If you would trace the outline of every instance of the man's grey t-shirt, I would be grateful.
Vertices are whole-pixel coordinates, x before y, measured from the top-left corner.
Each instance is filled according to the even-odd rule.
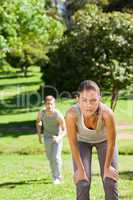
[[[57,110],[54,110],[54,113],[52,115],[48,115],[46,111],[47,110],[42,110],[40,113],[42,123],[43,127],[43,131],[45,139],[46,138],[53,138],[53,136],[55,136],[59,135],[60,131],[61,131],[61,127],[60,126],[59,121],[63,119],[63,115]]]

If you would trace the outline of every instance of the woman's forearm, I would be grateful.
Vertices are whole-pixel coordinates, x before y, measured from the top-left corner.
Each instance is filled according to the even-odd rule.
[[[108,169],[111,165],[112,160],[114,152],[115,145],[116,141],[116,128],[115,124],[114,115],[112,111],[113,110],[106,110],[106,112],[104,112],[103,116],[106,128],[107,134],[107,147],[106,156],[104,168]]]
[[[77,144],[78,143],[75,143],[71,142],[70,144],[72,155],[78,169],[84,171],[84,167],[81,159],[79,150]]]
[[[113,144],[108,145],[106,155],[105,163],[104,168],[106,168],[106,169],[110,167],[111,165],[113,155],[115,146],[115,143]]]

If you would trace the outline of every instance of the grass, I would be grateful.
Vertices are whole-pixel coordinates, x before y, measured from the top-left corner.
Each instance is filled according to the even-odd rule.
[[[9,74],[5,73],[4,76],[1,71],[0,77],[2,78],[0,81],[0,101],[1,99],[0,108],[1,106],[0,113],[0,123],[13,122],[22,121],[22,119],[25,121],[31,121],[35,119],[36,113],[42,106],[42,101],[37,99],[37,92],[36,94],[37,89],[39,89],[41,82],[41,74],[38,67],[30,67],[29,70],[28,77],[23,77],[23,74],[17,71],[16,73],[14,72]],[[131,97],[130,99],[120,99],[116,107],[115,114],[116,119],[118,124],[122,123],[127,124],[133,123],[132,116],[133,105]],[[57,102],[57,107],[61,110],[64,115],[66,111],[73,103],[74,105],[74,100],[59,99]],[[104,102],[109,105],[109,101],[108,99]],[[3,100],[5,104],[6,102],[7,107],[3,104]]]
[[[116,119],[119,124],[129,124],[133,123],[133,113],[132,115],[133,111],[133,100],[129,99],[127,100],[119,100],[117,106],[116,105],[115,115]]]
[[[51,178],[50,170],[45,156],[41,155],[27,155],[29,156],[23,155],[0,155],[0,161],[1,165],[0,166],[0,199],[5,200],[19,200],[21,197],[21,200],[36,200],[34,199],[41,200],[75,200],[75,190],[74,185],[72,181],[72,164],[70,156],[66,155],[63,155],[63,178],[64,176],[63,184],[59,186],[53,186]],[[130,163],[133,162],[133,156],[119,156],[120,170],[120,177],[119,184],[120,196],[122,200],[132,200],[133,174],[130,167]],[[96,156],[93,157],[92,171],[92,175],[91,198],[93,200],[103,200],[103,190],[99,173],[99,168]]]
[[[1,99],[0,108],[0,181],[0,200],[75,200],[75,189],[72,180],[72,164],[70,151],[67,139],[65,137],[62,157],[63,155],[63,178],[64,176],[63,184],[58,187],[53,186],[49,167],[45,154],[44,156],[44,147],[38,143],[38,140],[36,135],[35,124],[36,113],[42,108],[42,100],[37,104],[35,91],[39,89],[41,82],[40,78],[41,74],[38,67],[31,67],[27,78],[23,77],[22,73],[14,70],[12,73],[7,73],[0,72],[0,101]],[[133,169],[131,164],[133,163],[133,146],[131,140],[126,139],[124,140],[118,140],[119,152],[119,163],[120,179],[119,183],[120,197],[121,200],[132,200],[133,198],[132,190],[133,186]],[[132,111],[133,105],[131,99],[120,99],[116,107],[115,116],[118,124],[132,124]],[[96,155],[94,150],[92,168],[93,175],[91,193],[91,200],[103,200],[103,190],[99,174],[99,169]],[[75,103],[75,101],[70,99],[57,99],[57,108],[64,114],[69,107]],[[133,129],[124,128],[124,130],[118,129],[118,133],[132,133]],[[26,96],[30,97],[30,105],[26,101]],[[2,100],[9,106],[5,107]],[[105,102],[109,105],[109,100]]]
[[[31,136],[29,132],[26,135],[26,132],[24,132],[19,135],[12,137],[14,136],[1,137],[0,142],[0,154],[11,154],[28,155],[38,155],[43,153],[44,152],[43,145],[41,145],[39,144],[37,135],[31,133]],[[133,155],[133,149],[132,140],[126,139],[124,140],[118,140],[118,144],[119,154],[122,155]],[[70,151],[67,136],[64,140],[64,144],[63,153],[69,155],[70,155]]]

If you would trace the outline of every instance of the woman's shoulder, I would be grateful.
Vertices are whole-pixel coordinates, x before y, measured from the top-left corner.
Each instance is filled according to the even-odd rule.
[[[73,106],[69,108],[66,112],[65,117],[77,118],[78,106],[78,104],[74,104]]]
[[[100,105],[103,117],[104,120],[105,118],[105,120],[110,118],[111,117],[112,118],[114,114],[112,109],[108,106],[105,104],[101,102],[101,104]]]

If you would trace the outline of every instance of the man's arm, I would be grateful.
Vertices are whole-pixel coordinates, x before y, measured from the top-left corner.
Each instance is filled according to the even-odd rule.
[[[61,130],[58,136],[53,136],[54,141],[58,143],[59,142],[61,141],[66,134],[66,126],[64,117],[63,116],[58,118],[58,123],[61,129]]]
[[[59,137],[60,135],[61,140],[66,134],[66,126],[64,117],[63,117],[58,120],[59,124],[60,128],[61,126],[61,131]]]
[[[42,144],[42,131],[41,133],[42,127],[42,123],[41,116],[40,112],[37,113],[36,126],[37,132],[40,144],[41,142]]]

